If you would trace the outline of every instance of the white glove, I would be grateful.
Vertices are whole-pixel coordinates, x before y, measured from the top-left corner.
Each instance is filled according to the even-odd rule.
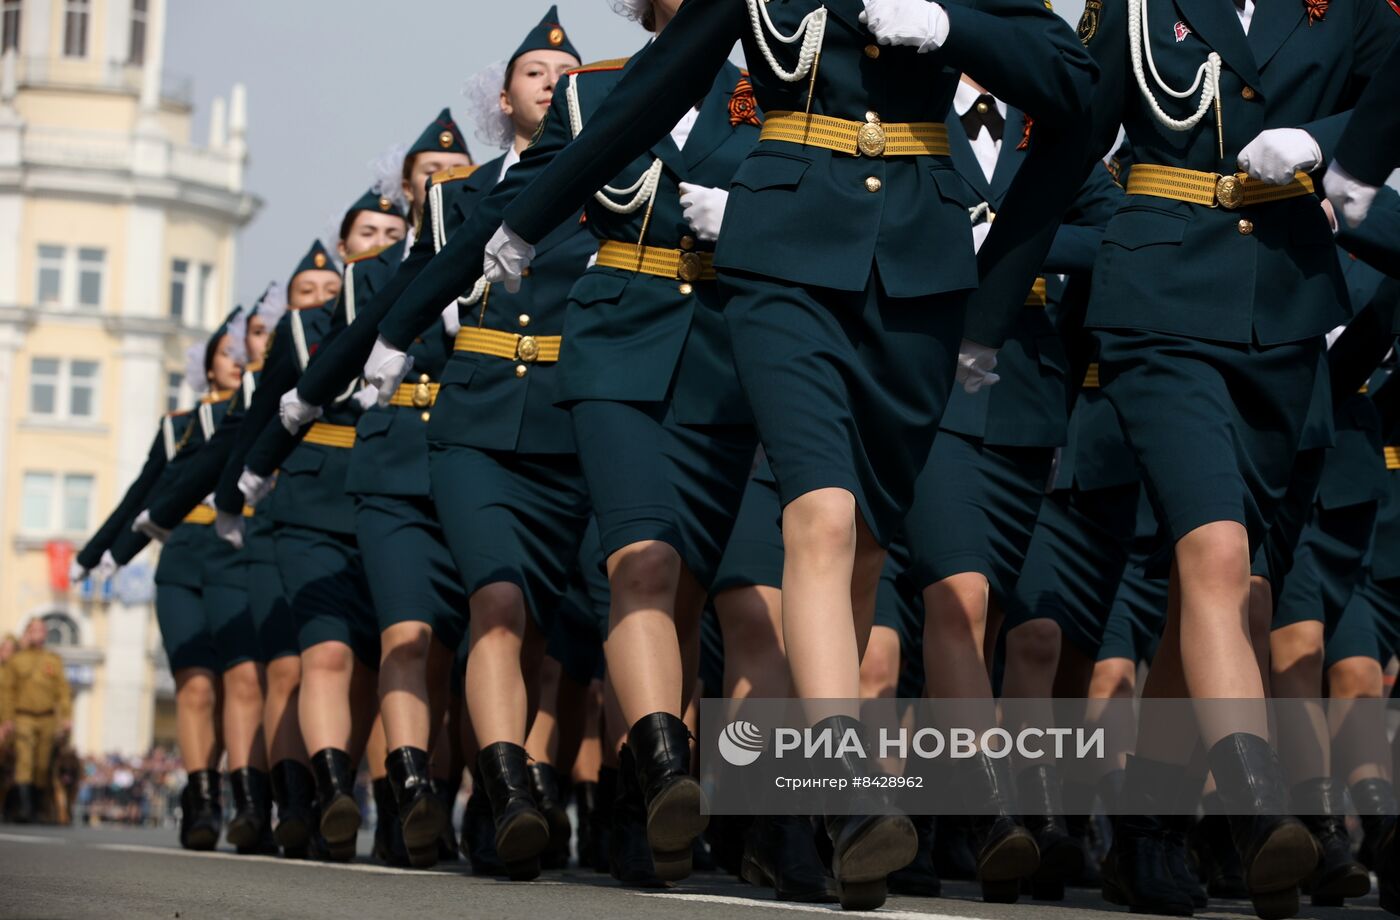
[[[88,570],[81,565],[82,564],[75,560],[70,565],[69,574],[68,572],[70,584],[76,584],[82,582],[88,576]]]
[[[460,314],[458,303],[454,300],[441,314],[441,320],[445,331],[449,337],[455,338],[461,327]]]
[[[242,515],[219,510],[216,514],[214,525],[217,536],[230,544],[236,549],[242,549],[244,545],[245,525]]]
[[[1368,185],[1352,177],[1338,162],[1333,161],[1326,172],[1323,182],[1324,190],[1336,213],[1342,217],[1348,226],[1355,228],[1364,221],[1378,191],[1378,187]]]
[[[381,406],[388,406],[399,386],[413,367],[413,358],[395,347],[380,337],[376,342],[364,367],[362,376],[365,382],[376,389],[379,395],[377,403]]]
[[[357,391],[351,398],[361,411],[368,411],[379,406],[379,391],[373,387],[366,386]]]
[[[997,364],[997,350],[965,339],[961,342],[956,373],[956,379],[968,394],[975,394],[985,386],[992,386],[1000,380],[1000,376],[993,372]]]
[[[698,238],[703,241],[713,242],[718,239],[726,208],[729,195],[728,191],[683,182],[679,184],[681,205],[686,219]]]
[[[484,276],[489,284],[503,284],[508,293],[517,293],[521,285],[521,277],[535,257],[535,247],[526,242],[507,226],[502,224],[488,243],[484,251]]]
[[[105,581],[111,579],[120,567],[114,558],[111,550],[105,550],[97,566],[93,572],[94,577],[100,580]]]
[[[928,0],[863,0],[864,10],[859,17],[880,45],[900,45],[914,47],[921,53],[937,50],[947,39],[951,27],[943,6]]]
[[[323,411],[321,407],[314,406],[301,399],[297,390],[294,388],[284,393],[280,400],[279,413],[281,423],[289,434],[295,435],[305,426],[321,416]]]
[[[989,221],[972,226],[974,253],[979,252],[986,240],[991,230],[992,225]]]
[[[276,481],[269,477],[264,477],[257,474],[245,467],[238,478],[237,485],[247,505],[254,507],[271,491]]]
[[[1293,128],[1278,128],[1264,131],[1242,149],[1237,159],[1238,167],[1252,177],[1268,184],[1284,185],[1293,181],[1297,172],[1310,172],[1322,162],[1321,150],[1314,138],[1304,130]]]
[[[163,543],[170,537],[170,531],[159,527],[152,522],[149,510],[143,510],[134,521],[132,528],[134,532],[140,533],[156,541]]]

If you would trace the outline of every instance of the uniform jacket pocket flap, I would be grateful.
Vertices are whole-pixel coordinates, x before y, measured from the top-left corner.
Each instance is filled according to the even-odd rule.
[[[620,299],[633,277],[631,274],[619,272],[595,271],[588,271],[575,285],[571,293],[571,298],[581,305],[615,302]]]
[[[325,457],[323,451],[336,448],[328,448],[308,447],[303,445],[296,448],[279,469],[289,474],[317,473],[325,463]]]
[[[359,419],[356,426],[358,438],[362,440],[382,436],[390,427],[394,419],[394,410],[372,410],[363,414]]]
[[[471,381],[475,373],[477,365],[475,361],[457,355],[449,361],[444,370],[440,381],[442,385],[466,385]]]
[[[1151,208],[1133,208],[1119,211],[1109,222],[1105,232],[1104,241],[1131,250],[1158,244],[1180,244],[1183,240],[1188,219],[1183,216]]]
[[[752,154],[741,164],[734,177],[733,184],[754,191],[779,188],[796,189],[811,165],[811,161],[780,153],[767,152]]]
[[[970,184],[951,167],[936,166],[930,168],[930,172],[941,196],[946,200],[968,207],[979,205],[983,199]]]

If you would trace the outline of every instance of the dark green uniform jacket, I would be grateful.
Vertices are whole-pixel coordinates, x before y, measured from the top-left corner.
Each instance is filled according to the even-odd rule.
[[[1363,95],[1337,149],[1336,159],[1349,174],[1372,185],[1381,185],[1400,164],[1400,107],[1397,103],[1396,92],[1400,84],[1400,43],[1397,42],[1369,88]],[[1393,0],[1388,0],[1389,7],[1400,17],[1400,6]]]

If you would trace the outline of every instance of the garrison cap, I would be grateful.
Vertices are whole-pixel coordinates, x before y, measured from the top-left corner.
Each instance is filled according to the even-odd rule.
[[[470,152],[460,129],[453,118],[449,108],[444,108],[435,120],[427,126],[407,152],[406,157],[411,158],[417,154],[426,152],[455,153],[470,156]]]
[[[570,40],[559,19],[557,6],[552,6],[538,25],[534,27],[511,57],[507,66],[513,65],[516,60],[527,53],[540,50],[559,51],[567,53],[581,61],[581,56]]]

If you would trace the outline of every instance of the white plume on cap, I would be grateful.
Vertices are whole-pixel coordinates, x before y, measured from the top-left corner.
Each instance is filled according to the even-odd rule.
[[[608,0],[609,4],[616,13],[634,21],[640,21],[651,6],[651,0]]]
[[[204,358],[207,341],[198,341],[187,347],[185,354],[185,364],[184,383],[196,396],[203,393],[210,387],[204,363]]]
[[[398,142],[368,164],[372,171],[374,178],[372,189],[392,202],[397,210],[405,213],[408,209],[408,202],[403,193],[402,176],[405,158],[410,145]]]
[[[246,343],[247,324],[249,311],[246,307],[240,306],[227,322],[227,332],[230,338],[231,355],[238,364],[245,366],[248,362]]]
[[[268,330],[275,328],[287,309],[287,301],[285,289],[278,281],[272,281],[255,305],[256,315],[262,319]]]
[[[492,64],[473,75],[463,86],[462,94],[466,99],[468,115],[476,127],[475,136],[483,143],[498,149],[506,149],[512,144],[515,134],[514,125],[511,119],[500,107],[500,95],[504,85],[508,62],[503,60]]]

